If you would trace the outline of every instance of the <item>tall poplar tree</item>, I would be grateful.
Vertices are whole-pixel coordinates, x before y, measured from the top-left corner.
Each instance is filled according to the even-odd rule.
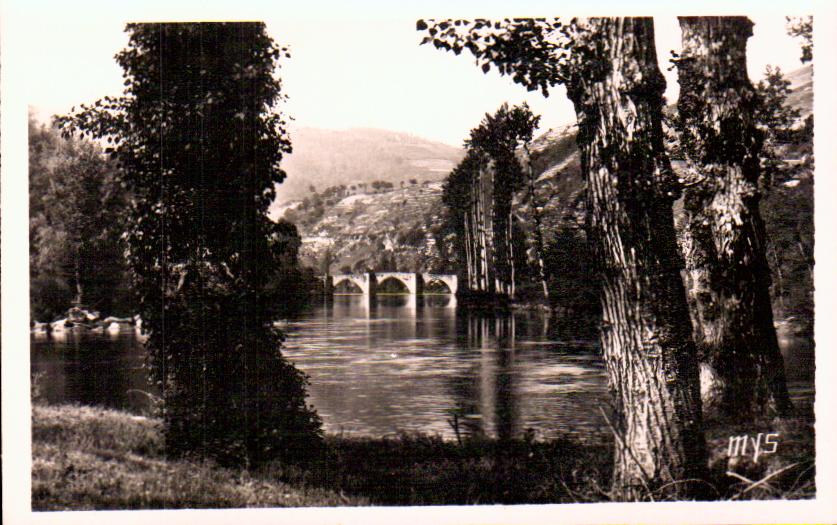
[[[534,116],[526,104],[510,108],[504,103],[493,115],[486,114],[480,125],[471,130],[469,139],[465,141],[466,156],[449,176],[445,186],[443,201],[448,207],[449,223],[460,238],[460,258],[465,264],[467,288],[472,291],[514,297],[517,270],[515,261],[519,258],[514,249],[514,227],[513,198],[524,182],[523,168],[516,156],[517,147],[531,140],[538,118]]]
[[[291,150],[283,119],[275,107],[283,100],[280,81],[272,75],[280,57],[288,54],[266,34],[264,23],[156,23],[128,25],[129,45],[115,57],[125,74],[124,96],[103,99],[59,120],[67,132],[78,131],[111,142],[111,153],[120,164],[135,200],[128,233],[129,259],[140,304],[152,378],[162,389],[166,444],[169,453],[213,456],[224,462],[255,463],[279,456],[288,459],[302,458],[318,448],[322,438],[319,417],[305,402],[305,376],[283,358],[280,351],[281,335],[272,325],[274,310],[264,287],[281,262],[281,243],[269,243],[277,227],[267,218],[267,209],[274,197],[274,185],[285,178],[279,162]]]

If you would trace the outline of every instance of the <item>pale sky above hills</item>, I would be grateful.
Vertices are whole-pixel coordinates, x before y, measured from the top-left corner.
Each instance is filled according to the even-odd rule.
[[[485,113],[493,111],[504,101],[515,104],[527,101],[535,112],[542,115],[542,131],[574,121],[574,112],[562,89],[556,89],[548,100],[536,92],[529,92],[493,71],[484,76],[468,54],[458,56],[418,44],[420,36],[415,29],[416,10],[402,12],[366,9],[313,11],[309,6],[281,10],[277,4],[255,1],[256,9],[241,8],[240,15],[220,18],[263,19],[275,41],[291,46],[292,58],[284,61],[279,73],[290,99],[281,109],[295,119],[293,126],[338,129],[368,127],[400,131],[458,146]],[[116,10],[99,4],[96,17],[79,16],[78,2],[72,2],[72,9],[62,4],[41,1],[20,11],[34,24],[23,56],[31,66],[27,92],[37,117],[45,121],[53,114],[67,112],[75,104],[92,101],[103,96],[120,94],[122,87],[121,71],[112,58],[127,42],[123,26],[129,20],[160,20],[150,15],[156,10]],[[756,25],[749,43],[749,74],[756,81],[767,64],[777,64],[787,72],[799,67],[799,42],[787,36],[782,13],[751,15]],[[667,96],[672,103],[677,94],[676,72],[668,71],[670,51],[679,49],[680,30],[675,15],[655,17],[659,61],[668,81]],[[177,12],[161,19],[220,19],[216,16],[195,16],[200,10]],[[438,16],[461,16],[463,12],[436,8],[427,11]],[[536,5],[531,14],[551,14],[555,7],[544,10]],[[497,10],[489,1],[485,10],[487,17]],[[228,8],[221,13],[239,13]],[[472,8],[469,16],[481,12]]]

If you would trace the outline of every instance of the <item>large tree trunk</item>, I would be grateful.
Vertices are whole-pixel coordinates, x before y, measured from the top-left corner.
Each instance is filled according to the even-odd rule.
[[[685,498],[701,496],[702,484],[686,482],[704,477],[705,460],[697,361],[681,272],[681,261],[676,242],[672,211],[676,182],[664,149],[661,122],[664,79],[657,66],[653,24],[651,18],[599,18],[580,21],[573,54],[577,63],[567,91],[575,106],[578,120],[582,171],[586,179],[591,235],[601,269],[603,318],[601,343],[615,406],[613,424],[616,442],[613,494],[619,499],[641,499],[653,496]]]
[[[685,223],[683,247],[701,365],[702,392],[706,414],[752,417],[785,413],[790,407],[784,373],[784,366],[775,331],[769,291],[770,275],[765,252],[765,229],[759,210],[759,157],[761,138],[754,121],[755,93],[747,75],[746,43],[752,32],[752,23],[745,17],[681,17],[683,52],[677,63],[681,88],[678,105],[680,140],[690,166],[684,192]]]

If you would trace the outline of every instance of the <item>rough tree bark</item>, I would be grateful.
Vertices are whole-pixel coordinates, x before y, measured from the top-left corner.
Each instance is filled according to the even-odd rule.
[[[672,205],[676,195],[676,183],[663,144],[661,121],[665,81],[657,66],[653,22],[650,18],[596,18],[579,21],[573,51],[575,64],[566,88],[577,112],[582,171],[586,179],[591,236],[601,270],[603,319],[601,343],[615,406],[613,424],[616,442],[613,488],[616,498],[632,500],[645,498],[652,492],[661,497],[700,497],[702,484],[683,482],[704,477],[705,456],[697,362],[673,221]]]
[[[759,154],[763,142],[754,120],[756,95],[747,74],[745,47],[754,25],[745,17],[680,17],[683,51],[677,63],[681,89],[678,104],[678,130],[689,167],[684,193],[685,222],[683,243],[695,335],[700,357],[703,404],[706,415],[733,415],[740,418],[785,414],[790,407],[785,379],[783,359],[777,341],[769,292],[770,274],[765,251],[765,229],[759,210]]]

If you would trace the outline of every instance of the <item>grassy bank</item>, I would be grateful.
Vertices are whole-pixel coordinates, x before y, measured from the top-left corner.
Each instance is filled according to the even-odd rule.
[[[163,458],[159,421],[115,411],[87,407],[34,405],[33,410],[33,435],[32,510],[262,507],[360,505],[369,503],[366,499],[342,495],[335,491],[287,484],[277,480],[256,476],[244,471],[220,468],[207,462],[174,461]]]
[[[328,454],[307,469],[273,463],[251,471],[225,468],[205,462],[165,459],[159,421],[116,411],[80,406],[47,406],[36,404],[33,408],[33,485],[32,502],[34,510],[316,506],[363,505],[505,504],[607,501],[612,445],[585,445],[563,440],[542,442],[526,439],[500,443],[495,440],[473,438],[457,443],[426,435],[404,435],[381,439],[328,436]],[[762,456],[757,464],[742,457],[733,462],[724,457],[730,432],[717,428],[707,434],[713,470],[709,497],[722,499],[779,498],[813,498],[813,433],[809,425],[795,421],[764,429],[782,434],[777,454]],[[736,428],[736,434],[755,430]]]

